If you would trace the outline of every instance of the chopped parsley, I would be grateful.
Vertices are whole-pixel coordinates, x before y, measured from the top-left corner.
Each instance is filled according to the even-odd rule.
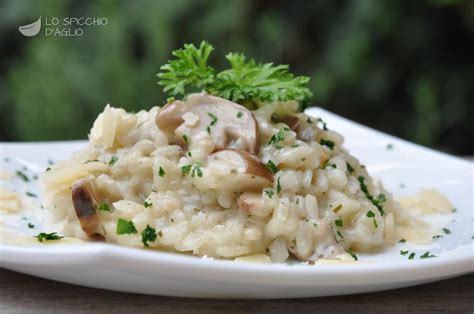
[[[416,254],[417,253],[413,252],[408,256],[408,260],[409,258],[410,260],[414,259],[414,258]]]
[[[272,136],[267,144],[270,145],[274,145],[279,142],[283,141],[285,138],[285,133],[290,130],[289,128],[285,127],[283,128],[281,128],[277,133]]]
[[[294,148],[299,147],[299,144],[293,144],[292,143],[291,148]]]
[[[182,137],[184,141],[187,145],[189,145],[189,141],[187,136],[185,133]]]
[[[90,160],[89,159],[85,161],[84,164],[86,164],[94,162],[99,162],[99,160],[98,159]]]
[[[343,227],[343,221],[341,217],[340,217],[334,221],[336,226],[341,227]]]
[[[400,250],[400,254],[404,256],[408,254],[410,252],[407,250],[403,251],[405,250]]]
[[[51,167],[48,167],[44,170],[46,171],[50,171],[51,169]]]
[[[329,140],[321,139],[320,142],[320,144],[326,146],[330,149],[333,150],[335,146],[335,143],[334,142]]]
[[[278,177],[277,182],[277,188],[276,186],[277,193],[280,193],[282,189],[281,190],[280,177]]]
[[[445,234],[451,234],[451,232],[448,228],[444,228],[442,229]]]
[[[433,238],[431,239],[438,239],[443,237],[443,235],[435,235],[431,237]]]
[[[373,205],[377,207],[382,216],[386,213],[384,212],[383,208],[382,203],[386,201],[386,199],[385,195],[381,193],[377,197],[373,197],[370,193],[366,184],[365,183],[365,177],[363,176],[359,176],[358,179],[362,191],[365,195],[372,203]]]
[[[352,258],[356,261],[358,261],[358,257],[355,255],[357,254],[355,254],[351,251],[347,251],[347,253],[351,255]]]
[[[56,232],[48,233],[46,233],[42,232],[35,236],[39,242],[40,242],[59,240],[63,238],[65,238],[64,237],[57,234]]]
[[[322,125],[322,129],[326,131],[328,130],[327,125],[327,124],[323,119],[319,118],[317,119],[319,124],[320,122]]]
[[[193,166],[191,174],[191,177],[195,177],[197,175],[198,177],[202,177],[203,175],[201,168],[203,166],[199,163],[197,163]]]
[[[430,252],[428,251],[426,252],[420,256],[420,259],[430,258],[437,257],[436,255],[430,254]]]
[[[334,208],[333,211],[335,213],[337,213],[341,208],[342,210],[343,205],[341,204],[340,204]]]
[[[116,228],[116,234],[118,235],[131,234],[135,234],[138,232],[137,231],[134,225],[133,221],[124,219],[119,217]]]
[[[190,151],[188,151],[187,155],[189,156],[187,157],[192,157],[192,152]]]
[[[26,192],[25,194],[30,197],[37,197],[37,195],[33,193],[29,192]]]
[[[274,194],[274,191],[269,189],[268,189],[264,191],[264,194],[271,199]]]
[[[452,211],[453,213],[457,212],[457,208],[453,208]]]
[[[19,170],[17,170],[16,173],[16,175],[20,177],[24,182],[29,182],[30,180],[26,174]]]
[[[239,111],[236,116],[236,117],[240,119],[241,117],[242,119],[243,113],[244,112]]]
[[[192,167],[192,165],[184,165],[186,166],[182,166],[181,169],[182,173],[184,174],[188,174],[190,171]]]
[[[217,116],[210,112],[207,113],[208,115],[211,119],[210,126],[214,126],[217,122],[218,120]]]
[[[375,217],[375,213],[371,210],[369,210],[366,215],[369,218],[373,218],[373,220],[374,228],[378,228],[378,225]]]
[[[267,164],[266,165],[266,166],[271,172],[275,174],[276,173],[279,171],[278,167],[276,166],[272,160],[268,160]]]
[[[150,201],[146,200],[145,200],[143,205],[144,205],[145,208],[148,208],[152,206],[153,205]]]
[[[119,157],[113,156],[112,156],[109,161],[108,164],[111,166],[115,164],[117,162],[118,158]]]
[[[389,150],[393,150],[394,146],[392,143],[388,143],[386,146],[386,149]]]
[[[206,129],[207,133],[210,134],[211,132],[210,126],[207,126]]]
[[[100,211],[105,211],[110,212],[110,208],[108,204],[104,202],[103,202],[99,204],[98,209]]]
[[[405,243],[406,241],[407,240],[403,238],[399,240],[398,243]]]
[[[159,169],[158,174],[160,177],[164,177],[166,174],[165,170],[160,166]]]
[[[142,231],[141,236],[143,245],[146,247],[150,246],[149,245],[148,243],[150,242],[154,242],[156,240],[157,236],[157,234],[155,228],[152,227],[147,224],[146,228]]]
[[[35,225],[30,222],[26,225],[29,226],[27,227],[31,229],[35,227]]]
[[[340,232],[339,230],[336,232],[338,236],[342,239],[344,238]]]
[[[354,169],[351,165],[350,163],[346,162],[347,170],[349,173],[349,174],[353,174],[354,173]]]

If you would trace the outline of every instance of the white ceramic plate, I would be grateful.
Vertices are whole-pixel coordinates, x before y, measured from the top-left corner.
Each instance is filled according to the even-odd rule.
[[[346,139],[346,147],[366,165],[372,175],[382,180],[387,188],[396,195],[413,194],[423,187],[433,187],[447,195],[457,209],[455,213],[441,217],[452,234],[445,234],[428,246],[416,246],[403,243],[373,255],[359,254],[359,262],[341,265],[325,264],[314,266],[297,263],[265,265],[206,259],[186,255],[128,248],[102,243],[64,244],[25,246],[0,244],[0,266],[9,269],[45,278],[92,287],[139,293],[175,296],[225,298],[290,298],[349,294],[397,288],[435,281],[474,271],[472,243],[473,181],[474,171],[472,163],[407,142],[362,126],[323,110],[315,108],[307,111],[310,115],[322,117],[330,128],[340,132]],[[26,143],[1,143],[2,168],[14,171],[26,167],[25,173],[30,177],[31,183],[26,184],[18,177],[0,184],[15,188],[20,193],[39,193],[33,175],[46,169],[48,159],[57,160],[68,158],[72,153],[85,145],[84,141],[76,142]],[[35,235],[40,227],[33,229],[25,228],[28,221],[0,214],[0,218],[5,225],[9,225],[27,234]],[[415,259],[409,260],[398,252],[402,249],[416,252]],[[436,258],[419,259],[420,255],[429,250]]]

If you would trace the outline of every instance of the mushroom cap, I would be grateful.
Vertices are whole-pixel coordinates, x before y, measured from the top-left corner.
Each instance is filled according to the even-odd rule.
[[[231,174],[223,178],[223,187],[240,191],[257,191],[272,185],[274,178],[273,174],[261,161],[258,157],[245,151],[236,149],[226,149],[214,153],[209,156],[209,161],[220,160],[227,162],[231,165],[233,170]]]
[[[159,128],[166,133],[170,142],[176,143],[184,146],[188,145],[184,139],[186,136],[190,141],[196,135],[201,132],[208,132],[214,144],[214,151],[221,150],[227,148],[234,148],[244,150],[254,154],[259,150],[258,130],[258,126],[254,116],[249,110],[240,105],[225,99],[209,95],[205,93],[196,93],[188,96],[185,101],[178,101],[165,105],[156,116],[156,123]],[[198,117],[196,123],[186,123],[183,117],[186,112],[190,112]]]
[[[76,214],[79,220],[81,227],[85,233],[89,236],[93,236],[98,235],[99,220],[97,213],[97,203],[98,205],[94,184],[89,178],[85,178],[75,181],[72,186],[72,202],[75,209]]]

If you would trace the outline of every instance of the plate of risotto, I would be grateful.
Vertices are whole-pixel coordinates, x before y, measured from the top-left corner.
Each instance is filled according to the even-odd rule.
[[[415,285],[473,272],[472,254],[473,164],[373,130],[316,107],[308,108],[312,94],[307,85],[310,78],[292,75],[285,65],[261,64],[238,53],[228,53],[229,69],[218,72],[207,63],[214,48],[205,41],[198,46],[188,45],[173,52],[174,58],[160,68],[159,83],[169,97],[165,104],[134,113],[108,104],[92,124],[87,141],[1,144],[0,201],[0,267],[50,279],[87,286],[128,292],[175,296],[225,298],[290,298],[360,293]]]

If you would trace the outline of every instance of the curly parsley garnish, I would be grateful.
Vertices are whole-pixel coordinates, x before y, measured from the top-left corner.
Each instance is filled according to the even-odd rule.
[[[64,237],[57,234],[56,232],[48,233],[46,233],[42,232],[35,236],[39,242],[40,242],[59,240],[63,238],[65,238]]]
[[[274,65],[270,63],[260,64],[240,53],[228,53],[226,58],[230,65],[229,69],[219,72],[208,64],[208,59],[214,50],[214,46],[203,40],[198,47],[191,44],[185,44],[183,48],[173,51],[174,58],[160,68],[161,72],[157,74],[159,79],[158,84],[163,85],[163,91],[171,96],[186,95],[190,93],[205,90],[207,93],[246,105],[258,105],[262,103],[295,100],[302,105],[300,109],[304,109],[312,94],[308,87],[309,77],[301,76],[296,77],[289,71],[289,65]]]

